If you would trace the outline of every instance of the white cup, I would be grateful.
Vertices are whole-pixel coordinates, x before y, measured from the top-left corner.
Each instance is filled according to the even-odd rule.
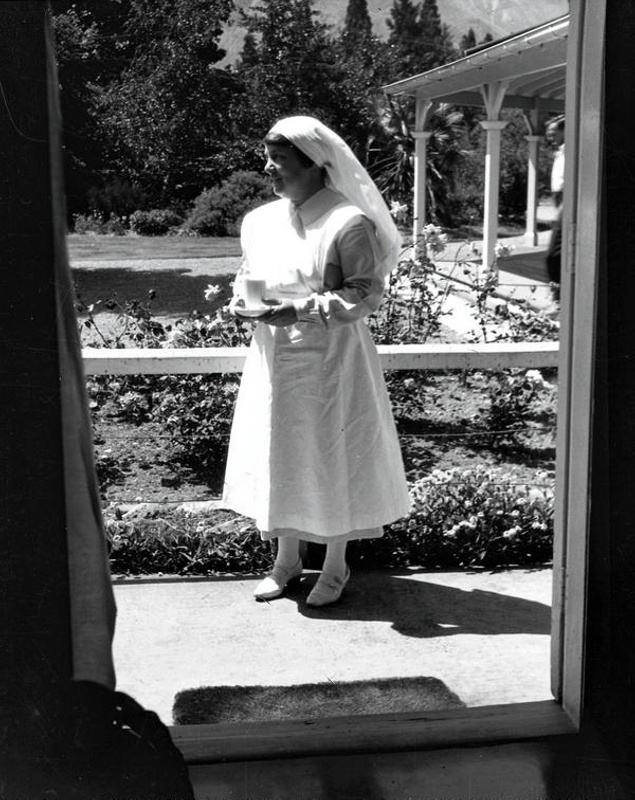
[[[247,307],[257,307],[262,305],[266,282],[265,280],[248,277],[244,277],[244,285],[245,303]]]

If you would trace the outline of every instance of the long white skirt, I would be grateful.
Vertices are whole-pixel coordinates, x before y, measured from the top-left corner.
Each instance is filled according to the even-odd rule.
[[[382,526],[408,514],[409,496],[397,434],[377,352],[364,321],[351,323],[329,326],[305,321],[284,329],[259,323],[252,339],[240,387],[232,427],[223,498],[224,506],[254,519],[264,538],[291,536],[309,541],[325,542],[333,538],[364,538],[382,535]]]

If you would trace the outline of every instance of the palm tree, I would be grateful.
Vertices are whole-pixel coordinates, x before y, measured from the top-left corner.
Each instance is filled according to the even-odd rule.
[[[382,108],[378,109],[377,124],[369,148],[369,170],[387,201],[407,205],[411,215],[414,184],[414,163],[413,110],[411,101],[398,98],[388,98]],[[446,226],[453,224],[451,210],[455,184],[454,179],[456,168],[466,153],[461,146],[463,131],[463,112],[457,108],[442,103],[430,117],[428,128],[431,134],[427,143],[427,175],[426,188],[430,221]]]

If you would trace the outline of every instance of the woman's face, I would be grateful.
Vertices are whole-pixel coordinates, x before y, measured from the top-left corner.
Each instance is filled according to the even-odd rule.
[[[302,203],[323,186],[321,172],[315,164],[305,166],[294,148],[283,145],[273,144],[266,144],[265,149],[266,162],[264,170],[271,181],[274,193],[280,197],[286,198],[298,205]]]

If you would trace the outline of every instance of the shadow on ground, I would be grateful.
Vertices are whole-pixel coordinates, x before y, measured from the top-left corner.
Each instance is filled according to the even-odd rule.
[[[356,581],[354,573],[341,600],[327,609],[312,608],[305,605],[305,599],[317,577],[306,576],[292,588],[287,587],[286,596],[297,603],[299,613],[308,618],[323,619],[326,615],[330,620],[390,622],[394,630],[406,636],[421,638],[444,637],[460,634],[493,635],[525,634],[548,635],[551,629],[551,608],[541,603],[504,594],[475,589],[468,591],[428,581],[412,572],[383,574],[379,573],[363,573],[363,579]]]
[[[505,272],[520,276],[532,281],[545,283],[549,283],[549,279],[546,266],[545,257],[545,252],[542,250],[532,252],[526,251],[515,253],[500,259],[498,265],[499,269]]]
[[[96,269],[74,268],[72,274],[78,298],[86,305],[115,298],[120,305],[135,300],[147,302],[150,290],[154,292],[151,308],[154,315],[185,315],[196,310],[206,314],[228,301],[231,296],[231,283],[235,275],[229,273],[222,275],[208,275],[194,274],[186,268],[155,270],[136,270],[117,267]],[[218,284],[222,292],[215,296],[213,305],[206,301],[204,293],[209,284]],[[95,309],[95,313],[102,313],[108,310],[104,307]]]

